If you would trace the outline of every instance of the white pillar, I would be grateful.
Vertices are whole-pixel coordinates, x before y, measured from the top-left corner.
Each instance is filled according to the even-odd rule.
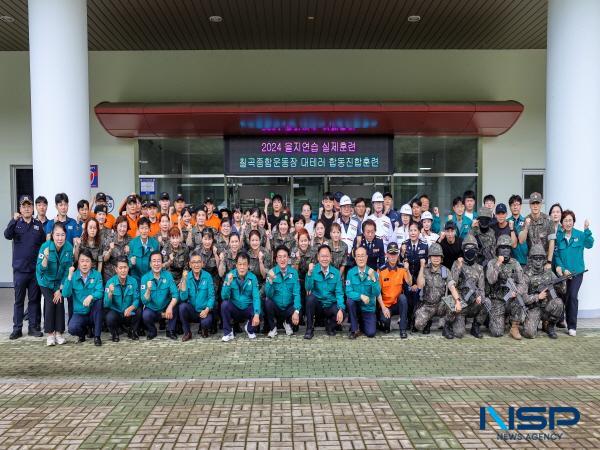
[[[33,174],[35,195],[46,195],[49,201],[49,218],[55,217],[54,198],[56,193],[67,192],[70,202],[70,216],[76,217],[76,202],[81,199],[89,199],[90,187],[89,169],[90,157],[88,73],[87,24],[87,11],[86,0],[29,0],[29,30]]]
[[[589,218],[596,240],[595,248],[585,251],[586,266],[591,271],[586,274],[579,297],[579,317],[600,317],[600,250],[600,209],[598,205],[600,198],[600,150],[598,132],[600,125],[600,0],[550,0],[548,13],[547,88],[546,136],[547,140],[546,161],[545,202],[546,208],[558,200],[564,208],[572,209],[577,216],[576,228],[583,229],[584,218]]]

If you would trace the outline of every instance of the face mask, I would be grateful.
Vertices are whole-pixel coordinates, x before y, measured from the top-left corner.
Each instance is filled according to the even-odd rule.
[[[485,217],[486,218],[480,218],[479,221],[479,226],[482,231],[486,231],[489,228],[490,222],[489,218]]]
[[[501,247],[498,251],[498,255],[504,257],[504,263],[505,263],[509,262],[511,255],[511,249],[506,247]]]
[[[464,253],[464,258],[467,262],[468,263],[472,263],[474,262],[477,255],[477,249],[473,247],[468,247],[464,250],[463,255]]]
[[[546,258],[541,258],[535,257],[531,259],[532,268],[533,267],[537,272],[542,271],[546,261]]]

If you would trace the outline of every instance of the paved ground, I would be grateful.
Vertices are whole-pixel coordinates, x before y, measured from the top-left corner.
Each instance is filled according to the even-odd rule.
[[[331,338],[319,332],[311,343],[297,337],[278,336],[274,341],[262,338],[252,342],[242,336],[230,343],[221,343],[217,336],[184,343],[167,340],[107,342],[99,349],[90,342],[46,349],[43,340],[28,337],[10,342],[5,331],[0,333],[0,448],[151,448],[538,448],[600,448],[600,328],[579,329],[576,339],[562,334],[556,342],[545,337],[519,342],[507,338],[477,340],[469,336],[461,340],[448,341],[435,332],[431,336],[414,335],[402,342],[396,334],[352,341],[341,335]],[[578,408],[582,418],[576,427],[559,427],[560,441],[506,441],[498,439],[499,426],[488,418],[486,430],[479,430],[479,408],[490,404],[506,419],[508,406],[572,406]],[[0,306],[0,320],[7,329],[10,319]]]

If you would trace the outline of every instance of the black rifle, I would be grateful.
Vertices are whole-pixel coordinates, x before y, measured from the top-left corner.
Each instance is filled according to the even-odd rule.
[[[509,277],[503,286],[509,289],[503,298],[506,304],[512,297],[515,293],[516,295],[515,299],[519,305],[523,309],[526,317],[528,314],[528,309],[523,299],[523,295],[519,293],[516,285],[513,279]]]
[[[538,294],[546,290],[547,290],[550,295],[551,300],[558,297],[555,289],[555,285],[559,284],[567,280],[582,274],[588,271],[587,269],[582,272],[569,274],[570,275],[564,275],[560,277],[555,278],[550,281],[546,283],[543,283],[539,285],[536,291]]]

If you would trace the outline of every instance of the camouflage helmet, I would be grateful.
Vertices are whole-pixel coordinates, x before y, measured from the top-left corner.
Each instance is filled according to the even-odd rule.
[[[477,240],[473,235],[469,233],[462,242],[462,247],[460,247],[464,250],[467,245],[472,245],[476,247],[477,248],[479,248],[479,245]]]
[[[512,247],[512,241],[509,235],[501,235],[498,239],[496,244],[496,248],[502,247],[503,246]]]
[[[487,218],[491,219],[493,216],[492,210],[489,208],[485,207],[481,207],[478,212],[478,217],[483,218]]]
[[[437,243],[433,243],[429,248],[428,255],[431,256],[438,256],[443,257],[443,251],[441,246]]]
[[[529,257],[541,256],[546,257],[546,253],[543,246],[540,244],[534,244],[531,249],[529,253]]]

